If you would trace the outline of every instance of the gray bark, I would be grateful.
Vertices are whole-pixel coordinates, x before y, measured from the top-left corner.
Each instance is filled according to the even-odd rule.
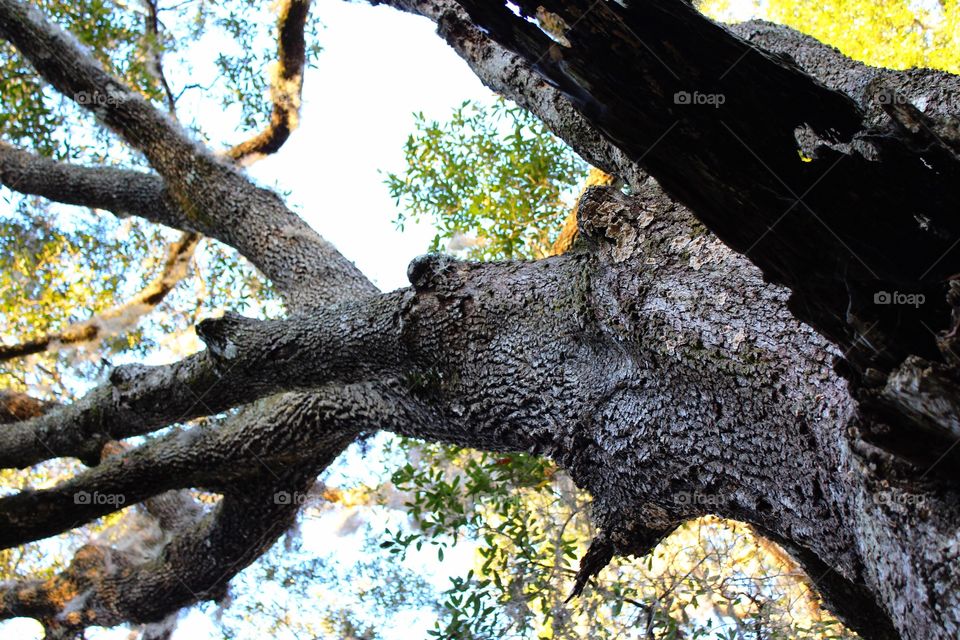
[[[231,576],[270,546],[296,511],[271,499],[277,491],[302,490],[359,433],[377,429],[495,451],[526,451],[551,457],[595,498],[594,517],[602,532],[584,561],[582,579],[615,554],[643,554],[684,520],[710,513],[748,522],[793,553],[837,615],[867,638],[953,638],[960,634],[960,511],[952,446],[958,437],[955,361],[938,352],[951,346],[949,288],[941,272],[956,260],[949,252],[925,290],[942,299],[901,324],[862,303],[871,286],[896,284],[903,264],[876,264],[872,248],[865,259],[882,277],[868,278],[839,256],[849,228],[829,236],[811,218],[770,226],[790,201],[768,175],[750,175],[746,150],[716,150],[718,123],[701,114],[677,127],[678,141],[659,146],[652,134],[672,83],[638,53],[613,72],[591,75],[580,51],[599,51],[595,36],[608,24],[636,25],[636,16],[604,4],[602,15],[587,15],[576,1],[547,3],[583,26],[567,34],[574,48],[562,51],[493,3],[444,0],[392,0],[386,4],[424,14],[488,85],[533,111],[589,161],[625,179],[634,196],[607,188],[590,189],[578,205],[582,249],[540,261],[480,264],[427,255],[409,266],[410,289],[381,295],[274,196],[190,141],[137,97],[117,101],[98,117],[146,155],[153,169],[109,207],[118,213],[164,212],[164,221],[220,237],[258,264],[291,300],[292,317],[271,323],[230,317],[199,326],[208,350],[171,367],[119,369],[111,382],[77,403],[2,427],[0,457],[5,466],[26,466],[53,456],[80,456],[94,466],[62,485],[0,499],[4,547],[49,535],[110,511],[109,505],[74,505],[75,492],[97,490],[143,501],[179,488],[203,487],[225,495],[216,513],[180,528],[156,558],[118,563],[104,559],[115,551],[93,547],[51,583],[0,587],[0,616],[29,615],[69,627],[155,621],[198,599],[217,596]],[[921,132],[949,123],[940,104],[923,115],[899,102],[891,109],[858,107],[880,76],[916,101],[950,78],[930,72],[886,73],[857,66],[809,39],[764,24],[739,27],[740,33],[770,48],[787,42],[794,62],[752,48],[676,4],[650,1],[656,19],[687,24],[713,47],[697,51],[678,34],[668,45],[691,54],[684,73],[706,57],[746,56],[725,90],[771,92],[762,104],[742,107],[739,118],[776,106],[783,110],[748,135],[749,120],[729,123],[746,136],[771,135],[770,152],[805,121],[798,144],[818,138],[820,161],[849,179],[864,167],[871,148],[877,173],[861,173],[864,189],[881,188],[884,172],[930,156],[949,175],[949,131],[918,153]],[[35,13],[13,0],[0,0],[0,36],[10,40],[59,91],[126,91]],[[0,176],[24,175],[22,190],[69,202],[102,201],[102,170],[51,166],[52,184],[19,152],[0,150]],[[219,427],[193,427],[96,463],[104,443],[257,401]],[[935,241],[915,233],[894,237],[905,223],[883,208],[881,225],[864,231],[884,247],[901,240],[914,253],[952,240],[950,223]],[[624,74],[645,71],[632,81],[653,101],[634,121],[623,117],[636,107],[612,91]],[[911,173],[902,179],[908,193],[934,187],[934,204],[950,203],[954,188]],[[49,592],[67,588],[84,598],[69,621]],[[871,145],[880,126],[908,128],[910,118],[926,127]],[[792,166],[784,170],[786,191],[799,189]],[[822,242],[821,264],[802,252]],[[927,321],[938,336],[909,334]],[[649,38],[655,57],[668,44]],[[824,180],[824,164],[806,180]],[[817,206],[851,206],[821,198]],[[761,251],[745,246],[769,238]],[[703,148],[690,151],[699,132]]]

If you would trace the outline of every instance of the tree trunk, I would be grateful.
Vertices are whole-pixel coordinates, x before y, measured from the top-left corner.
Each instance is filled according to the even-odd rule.
[[[801,562],[832,610],[866,637],[906,637],[954,637],[958,631],[957,494],[931,477],[900,476],[880,452],[855,438],[862,422],[848,384],[831,366],[839,351],[788,314],[785,289],[765,284],[754,267],[728,250],[667,201],[627,199],[612,191],[591,191],[580,207],[581,233],[595,245],[592,253],[500,269],[434,261],[419,265],[410,321],[430,327],[416,332],[416,344],[442,342],[444,357],[418,351],[417,360],[436,362],[421,393],[448,415],[444,423],[463,418],[465,431],[410,434],[487,448],[511,447],[551,456],[595,497],[594,516],[604,531],[601,542],[620,554],[643,554],[682,521],[709,513],[748,522],[784,546]],[[451,314],[457,321],[436,336]],[[439,312],[445,319],[419,320]]]

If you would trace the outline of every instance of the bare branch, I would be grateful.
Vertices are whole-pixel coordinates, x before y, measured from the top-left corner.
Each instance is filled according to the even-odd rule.
[[[304,31],[312,0],[281,0],[278,9],[278,51],[276,64],[271,81],[271,95],[273,106],[270,122],[266,129],[228,150],[225,155],[239,164],[248,164],[263,156],[277,152],[298,124],[303,77],[306,64],[306,45]]]
[[[148,36],[153,38],[156,42],[148,43],[146,56],[150,62],[151,71],[163,90],[169,112],[174,115],[176,111],[176,99],[167,80],[163,69],[162,56],[159,50],[160,24],[156,0],[144,0],[144,4],[147,10],[146,29]]]
[[[156,175],[139,171],[109,167],[88,167],[56,161],[37,154],[15,148],[0,141],[0,184],[14,191],[28,195],[36,195],[60,203],[109,211],[120,217],[134,215],[155,223],[186,231],[200,232],[211,237],[218,237],[211,226],[203,221],[190,219],[170,196],[162,180]]]
[[[3,530],[24,539],[42,534],[19,520],[26,500],[46,518],[48,531],[64,530],[91,518],[91,514],[117,510],[146,494],[156,495],[144,505],[166,533],[144,540],[143,532],[133,531],[111,549],[97,542],[79,549],[70,568],[51,580],[11,584],[0,589],[0,618],[25,615],[69,627],[155,621],[201,599],[221,596],[230,577],[266,550],[289,525],[316,477],[360,432],[382,427],[399,430],[437,423],[438,417],[386,387],[362,385],[325,390],[311,395],[290,394],[273,397],[215,427],[199,427],[176,433],[105,460],[103,464],[52,490],[22,494],[24,498],[0,500],[0,513],[8,525]],[[170,510],[167,503],[179,494],[162,492],[172,486],[202,486],[225,494],[217,514],[200,522],[195,508]],[[94,490],[108,507],[91,511]],[[17,543],[7,536],[0,545]]]
[[[365,430],[384,427],[408,431],[417,420],[428,420],[425,413],[406,401],[401,401],[373,386],[355,385],[329,388],[310,395],[292,394],[274,396],[222,424],[203,425],[173,432],[130,451],[104,459],[101,463],[54,487],[0,498],[0,548],[6,548],[66,531],[80,524],[174,489],[197,488],[222,492],[265,469],[275,473],[290,466],[310,465],[328,446],[329,434],[335,434],[338,442]]]
[[[13,345],[0,345],[0,362],[67,346],[74,347],[99,341],[111,335],[116,335],[136,325],[142,317],[154,310],[185,276],[200,236],[194,233],[184,233],[179,239],[168,246],[166,258],[160,275],[144,287],[137,295],[121,304],[106,310],[82,322],[73,324],[59,331]]]

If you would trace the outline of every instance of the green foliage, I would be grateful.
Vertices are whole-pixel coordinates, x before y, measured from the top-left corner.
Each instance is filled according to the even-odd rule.
[[[428,635],[438,638],[592,638],[653,637],[671,640],[683,638],[806,639],[857,637],[820,609],[815,597],[800,580],[802,573],[782,554],[762,546],[748,526],[709,517],[685,524],[645,559],[615,559],[575,601],[567,602],[579,559],[596,533],[588,517],[589,499],[548,461],[520,454],[499,457],[449,446],[402,440],[396,446],[411,460],[392,475],[395,490],[408,497],[404,505],[410,524],[389,531],[380,547],[396,558],[433,546],[442,562],[445,550],[463,542],[474,546],[477,562],[465,575],[450,577],[451,585],[443,594],[441,617]]]
[[[438,557],[442,560],[443,547],[455,543],[462,530],[467,529],[474,533],[483,523],[484,513],[490,505],[498,512],[504,514],[512,509],[516,488],[545,486],[554,472],[552,464],[545,460],[521,454],[497,458],[485,453],[474,454],[453,446],[433,444],[415,445],[413,441],[403,440],[397,445],[406,451],[418,446],[418,456],[429,455],[432,464],[428,466],[414,466],[410,461],[393,474],[391,481],[398,490],[411,492],[411,500],[404,504],[409,517],[420,532],[408,535],[396,531],[391,539],[381,545],[392,553],[402,553],[414,543],[418,551],[426,540],[438,547]]]
[[[401,231],[407,220],[428,220],[439,230],[429,250],[440,251],[446,241],[452,241],[448,249],[465,248],[467,257],[478,259],[538,258],[548,254],[562,221],[572,206],[572,193],[586,174],[587,166],[537,119],[521,108],[499,100],[489,106],[467,101],[455,110],[447,122],[430,121],[421,113],[415,115],[415,131],[408,139],[404,148],[406,163],[405,175],[388,174],[386,180],[391,195],[401,209],[396,221]]]
[[[436,444],[419,444],[405,439],[397,445],[414,459],[429,460],[429,464],[407,463],[391,477],[396,489],[410,496],[405,505],[413,532],[396,529],[380,546],[402,558],[409,549],[420,550],[426,543],[435,547],[442,562],[444,549],[457,544],[461,536],[478,544],[480,566],[463,577],[451,577],[451,587],[444,593],[443,608],[444,617],[430,633],[433,638],[461,638],[525,637],[534,630],[538,616],[549,624],[553,609],[565,595],[559,592],[550,570],[559,557],[566,572],[577,556],[577,538],[573,535],[549,536],[544,524],[545,513],[560,499],[552,482],[557,469],[549,461],[524,454],[499,456]],[[515,590],[520,589],[523,597],[517,600]],[[504,607],[512,608],[511,616],[505,613]]]
[[[132,297],[160,273],[168,242],[178,234],[134,218],[118,220],[111,216],[67,210],[32,199],[12,198],[17,214],[0,218],[0,322],[4,328],[2,338],[8,345],[33,339],[85,320]],[[190,274],[161,304],[158,310],[137,325],[88,348],[53,349],[25,358],[0,363],[0,384],[6,389],[28,391],[35,396],[64,401],[82,394],[113,365],[124,361],[158,356],[172,336],[185,335],[198,319],[224,308],[247,313],[275,314],[280,311],[279,300],[271,286],[244,259],[217,242],[203,241]]]

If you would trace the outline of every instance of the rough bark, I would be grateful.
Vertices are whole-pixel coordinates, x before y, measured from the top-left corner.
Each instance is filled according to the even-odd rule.
[[[6,585],[0,591],[0,617],[27,615],[76,629],[91,625],[110,626],[126,622],[154,622],[197,600],[222,597],[231,577],[265,551],[287,530],[318,474],[357,436],[357,426],[365,423],[390,425],[414,417],[394,412],[382,393],[373,387],[354,387],[329,393],[283,394],[253,407],[222,426],[178,431],[152,444],[114,457],[54,491],[63,498],[60,509],[47,510],[42,492],[18,495],[17,499],[32,502],[39,519],[23,512],[24,521],[42,522],[46,514],[67,529],[76,524],[63,521],[96,511],[99,496],[122,499],[120,506],[132,504],[148,496],[170,500],[168,490],[184,487],[205,487],[224,496],[213,512],[164,526],[161,538],[145,540],[135,530],[128,545],[89,544],[78,551],[69,569],[49,580]],[[6,537],[22,524],[6,522],[3,530]],[[77,504],[76,496],[94,496]],[[4,509],[6,516],[17,511]]]
[[[863,332],[849,316],[867,324],[878,322],[874,342],[881,340],[880,353],[851,352],[849,359],[861,366],[893,366],[908,354],[941,357],[923,321],[935,330],[947,328],[946,279],[957,271],[958,256],[949,251],[958,238],[951,214],[957,203],[955,180],[958,165],[949,137],[930,135],[940,127],[931,102],[923,115],[892,91],[909,85],[901,81],[889,94],[872,92],[869,97],[886,105],[888,128],[878,128],[851,97],[814,80],[786,57],[766,55],[700,16],[688,4],[672,1],[632,3],[625,9],[616,4],[558,0],[543,5],[569,26],[565,36],[573,45],[562,47],[529,21],[516,16],[504,3],[465,0],[458,4],[499,43],[528,61],[540,76],[555,85],[602,135],[647,167],[669,194],[692,209],[724,241],[759,265],[767,277],[792,289],[792,309],[803,319],[840,343],[852,346]],[[876,291],[898,288],[929,297],[929,304],[895,314],[873,302]],[[819,143],[808,163],[801,160],[795,130],[806,127]],[[521,13],[534,17],[537,3],[519,2]],[[870,184],[870,189],[849,189],[850,184]]]
[[[870,88],[878,77],[915,101],[949,78],[929,72],[879,72],[851,63],[810,40],[765,24],[739,28],[746,37],[771,48],[786,42],[797,62],[754,48],[676,2],[616,3],[543,2],[538,11],[551,13],[552,38],[495,1],[391,0],[387,4],[426,15],[486,83],[532,110],[593,164],[627,181],[633,196],[606,187],[587,190],[577,210],[581,248],[540,261],[479,264],[428,255],[409,265],[410,288],[382,296],[312,231],[291,245],[269,240],[285,224],[301,224],[280,202],[171,128],[145,103],[125,99],[98,116],[146,155],[162,184],[146,202],[206,225],[278,279],[296,314],[282,321],[260,322],[231,316],[199,326],[208,350],[171,367],[120,369],[111,382],[72,406],[2,427],[2,463],[17,466],[60,455],[89,456],[105,443],[264,398],[218,428],[193,427],[113,457],[59,486],[0,499],[5,546],[48,535],[111,510],[110,506],[70,503],[75,492],[94,489],[148,501],[173,489],[200,485],[225,495],[216,513],[170,540],[159,558],[138,561],[119,574],[106,569],[108,552],[93,546],[51,584],[12,585],[0,592],[0,613],[66,621],[70,626],[160,620],[178,608],[218,593],[232,574],[266,548],[294,514],[264,499],[277,487],[303,487],[358,433],[381,427],[406,435],[498,451],[525,451],[550,456],[593,496],[601,534],[584,561],[580,584],[613,554],[644,554],[679,523],[709,513],[750,523],[800,561],[834,612],[866,638],[952,638],[960,634],[960,506],[953,446],[959,439],[949,276],[956,272],[956,158],[944,103],[930,103],[926,112]],[[0,30],[59,91],[122,89],[39,17],[12,0],[0,0]],[[100,198],[96,169],[58,168],[76,189],[41,186],[54,198]],[[878,287],[926,294],[930,304],[903,310],[870,305]],[[675,102],[678,90],[726,95],[724,115]],[[53,599],[53,591],[84,595],[78,608]],[[15,153],[0,154],[0,169],[33,160]],[[250,460],[285,470],[265,476]],[[523,0],[516,4],[533,18],[538,10]],[[209,558],[197,558],[200,545],[213,545]]]
[[[535,76],[555,86],[586,121],[606,139],[650,170],[662,186],[735,250],[747,254],[769,279],[791,288],[791,311],[848,350],[845,365],[863,410],[872,414],[869,438],[901,456],[928,467],[958,442],[949,429],[908,418],[883,390],[886,378],[911,354],[930,363],[953,360],[955,315],[951,281],[960,266],[953,212],[957,203],[957,126],[951,110],[958,78],[931,70],[873,72],[808,39],[787,35],[783,48],[807,50],[801,58],[815,76],[821,66],[827,87],[805,74],[787,53],[763,53],[695,14],[688,6],[669,1],[620,7],[603,3],[592,9],[587,2],[548,2],[557,20],[570,26],[565,36],[574,45],[565,48],[499,3],[461,2],[460,28],[467,23],[527,62]],[[450,41],[471,37],[458,31],[450,10],[441,9],[441,28]],[[773,28],[755,26],[744,31],[770,40]],[[920,299],[917,304],[886,304],[885,297]],[[519,3],[528,16],[537,15],[532,3]],[[696,95],[724,99],[698,105]],[[437,13],[438,3],[415,3]]]

